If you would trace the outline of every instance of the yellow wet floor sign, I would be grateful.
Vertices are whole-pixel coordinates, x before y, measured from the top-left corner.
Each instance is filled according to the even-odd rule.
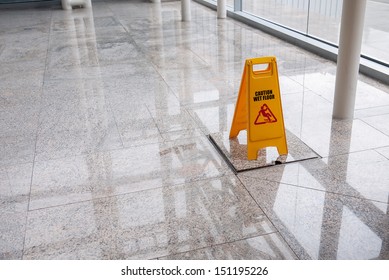
[[[230,138],[236,137],[241,130],[247,129],[247,138],[248,160],[257,160],[258,151],[263,148],[272,146],[277,147],[279,155],[286,155],[288,152],[284,125],[277,66],[275,57],[263,57],[259,58],[247,59],[243,73],[237,102],[230,132]]]

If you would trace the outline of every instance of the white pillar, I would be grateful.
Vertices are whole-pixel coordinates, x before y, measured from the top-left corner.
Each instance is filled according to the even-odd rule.
[[[217,17],[221,19],[223,19],[227,17],[226,0],[217,0]]]
[[[181,0],[181,7],[182,21],[191,21],[191,17],[190,4],[190,0]]]
[[[339,44],[339,49],[337,62],[337,66],[333,112],[333,118],[340,119],[349,119],[353,118],[355,105],[356,90],[358,78],[362,38],[366,6],[366,0],[344,0],[343,3]]]

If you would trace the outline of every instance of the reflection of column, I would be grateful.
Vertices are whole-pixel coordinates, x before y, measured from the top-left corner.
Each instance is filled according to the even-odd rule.
[[[334,102],[333,109],[333,118],[348,119],[353,118],[354,112],[356,91],[359,68],[360,55],[361,51],[363,29],[366,5],[366,0],[358,0],[354,1],[350,0],[343,0],[343,6],[339,44],[339,51],[338,55]]]
[[[346,181],[347,177],[348,158],[350,150],[352,132],[353,122],[352,120],[332,120],[331,129],[330,144],[329,151],[328,166],[332,167],[336,166],[336,170],[338,170],[337,175],[340,180]],[[340,154],[346,159],[340,162],[334,155]]]
[[[320,244],[318,258],[321,259],[337,259],[337,251],[342,223],[343,209],[343,204],[339,203],[333,203],[333,201],[330,197],[332,192],[336,192],[336,190],[332,190],[333,185],[325,184],[326,190],[323,205],[323,214],[322,223]],[[350,145],[352,132],[352,121],[345,121],[333,120],[332,122],[329,152],[328,165],[327,169],[330,177],[331,170],[337,170],[337,175],[340,181],[345,182],[347,178],[348,157],[350,149]],[[342,151],[342,154],[347,158],[344,160],[340,160],[336,157],[330,155],[336,155],[336,151]],[[338,140],[341,136],[341,141]],[[336,188],[340,186],[335,186]]]
[[[155,6],[154,4],[151,8],[151,19],[159,24],[162,24],[162,12],[160,0],[153,0],[154,3],[155,1]]]
[[[226,0],[217,0],[217,16],[219,19],[223,19],[226,18],[227,14],[226,5]]]
[[[181,7],[182,21],[190,21],[191,19],[190,2],[190,0],[181,0]]]
[[[237,42],[231,45],[233,45],[233,50],[234,56],[233,54],[234,63],[233,67],[234,75],[234,84],[233,84],[235,93],[236,92],[240,91],[239,90],[241,79],[244,68],[245,59],[246,59],[243,54],[243,46],[245,46],[244,38],[247,36],[243,36],[242,32],[243,28],[235,28],[233,29],[234,37],[234,42]],[[235,63],[236,61],[241,62],[240,65],[241,65],[238,69]]]
[[[61,4],[63,9],[66,10],[71,10],[72,8],[72,6],[81,6],[85,8],[89,8],[92,7],[91,0],[61,0]]]
[[[217,68],[218,73],[224,73],[227,77],[229,72],[227,72],[229,68],[226,63],[228,56],[228,43],[227,43],[224,35],[226,31],[226,27],[227,21],[219,21],[217,25],[218,30],[217,31],[217,44],[218,42],[217,48],[218,70]],[[227,127],[227,119],[228,121],[227,114],[228,114],[227,109],[228,109],[227,105],[219,106],[219,131],[223,132],[224,131],[228,131],[229,127]],[[223,92],[219,92],[219,99],[224,94]],[[220,90],[225,90],[224,87]],[[218,81],[213,81],[216,82]]]
[[[387,237],[382,239],[382,244],[381,251],[378,259],[389,260],[389,238]],[[388,206],[386,214],[387,217],[389,217],[389,206]],[[388,202],[389,204],[389,201]]]
[[[342,159],[333,156],[329,156],[327,165],[323,162],[318,162],[319,165],[314,167],[308,162],[301,163],[307,171],[313,175],[319,170],[323,170],[324,173],[319,176],[314,177],[326,191],[323,206],[323,213],[321,235],[320,246],[318,259],[337,259],[338,249],[343,216],[343,210],[345,206],[367,227],[382,240],[381,255],[377,258],[384,259],[388,259],[389,243],[387,233],[383,231],[389,226],[387,215],[382,213],[370,200],[362,199],[354,204],[354,198],[360,198],[364,197],[347,182],[348,155],[350,151],[350,145],[352,133],[352,121],[346,121],[332,120],[330,155],[334,155],[336,151],[341,151],[342,155]],[[349,194],[340,200],[336,200],[330,195],[333,193],[339,193],[339,188],[342,188],[341,192]],[[336,172],[336,180],[343,183],[334,186],[333,177],[335,171]],[[348,197],[354,197],[349,200]]]
[[[165,61],[166,57],[164,36],[162,27],[163,23],[162,9],[160,1],[157,0],[151,8],[150,12],[151,19],[157,23],[158,27],[152,29],[152,36],[154,36],[158,47],[156,52],[152,51],[152,55],[155,55],[158,60],[159,69],[158,70],[159,73],[165,73],[165,71],[169,69],[166,65]],[[156,108],[157,106],[162,107],[169,105],[168,99],[161,99],[159,94],[154,95],[155,100],[154,104]],[[166,90],[162,83],[156,82],[158,83],[154,83],[155,88],[156,92],[161,92],[162,94]]]
[[[93,218],[96,225],[96,230],[93,234],[92,238],[99,240],[99,244],[102,258],[107,259],[120,253],[122,247],[117,242],[119,239],[114,236],[120,233],[111,229],[113,226],[118,224],[119,216],[116,201],[111,198],[110,212],[101,212],[101,206],[96,198],[100,198],[102,193],[108,197],[115,193],[115,185],[107,182],[112,182],[113,178],[112,161],[110,153],[95,152],[100,144],[96,139],[104,139],[109,128],[109,118],[107,114],[107,101],[104,94],[99,65],[93,11],[92,9],[83,9],[75,13],[65,13],[65,23],[74,25],[74,32],[68,32],[67,35],[77,42],[73,49],[74,58],[78,59],[77,68],[77,77],[70,81],[72,84],[78,84],[81,90],[84,95],[80,96],[79,110],[84,114],[83,118],[86,122],[82,124],[86,131],[83,141],[94,144],[88,148],[89,155],[84,157],[88,170],[88,181],[92,198],[91,204],[95,211]],[[93,80],[84,76],[84,66],[88,67],[88,72],[92,74]],[[94,95],[88,95],[91,91]]]

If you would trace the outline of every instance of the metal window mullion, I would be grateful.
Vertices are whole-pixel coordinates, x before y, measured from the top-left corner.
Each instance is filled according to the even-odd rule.
[[[242,11],[242,0],[234,0],[234,11]]]

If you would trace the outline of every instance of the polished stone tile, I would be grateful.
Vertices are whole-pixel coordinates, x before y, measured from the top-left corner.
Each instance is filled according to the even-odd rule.
[[[305,73],[303,77],[303,86],[319,95],[328,101],[332,103],[334,98],[335,82],[336,77],[335,76],[336,71],[330,71],[318,72],[314,71],[310,73]]]
[[[94,131],[83,130],[61,131],[57,131],[50,133],[38,133],[35,157],[35,161],[42,161],[59,158],[85,154],[114,149],[121,148],[123,147],[119,134],[115,131],[112,132],[108,131],[112,128],[103,129]],[[115,130],[114,126],[112,129]]]
[[[319,129],[324,130],[324,128],[329,126],[328,123],[331,118],[332,105],[326,100],[312,92],[306,91],[300,93],[287,94],[282,96],[282,105],[285,128],[301,138],[301,133],[305,130],[305,126],[309,127],[305,131],[311,131],[310,137],[315,135],[318,133],[313,129]]]
[[[171,260],[271,260],[296,259],[296,256],[278,233],[274,233],[261,236],[224,244],[212,246],[197,250],[175,255],[171,255],[158,259]]]
[[[232,173],[210,144],[206,138],[181,139],[171,142],[159,143],[139,146],[131,148],[95,153],[79,156],[46,161],[39,161],[35,163],[31,192],[30,209],[35,209],[88,200],[98,197],[102,197],[173,185],[218,177]]]
[[[0,134],[4,137],[10,137],[22,135],[32,135],[36,133],[37,128],[38,124],[39,112],[39,104],[32,103],[30,106],[26,104],[13,106],[0,109]]]
[[[196,43],[200,40],[203,41],[207,38],[208,42],[208,47],[212,46],[213,41],[211,40],[214,36],[202,33],[197,31],[187,23],[179,21],[172,24],[165,24],[162,30],[159,25],[151,27],[146,30],[131,30],[131,36],[139,47],[140,46],[146,55],[155,56],[161,56],[162,61],[165,55],[165,50],[170,49],[174,49],[187,48],[192,51],[194,50],[196,54],[203,58],[197,50],[192,49],[199,45]]]
[[[162,58],[160,53],[155,54],[150,56],[149,58],[153,64],[157,67],[157,69],[163,70],[170,69],[201,69],[209,66],[208,63],[203,60],[198,56],[190,50],[179,48],[170,49],[168,53],[164,53]]]
[[[322,148],[320,144],[328,139],[331,130],[332,116],[332,111],[333,105],[325,99],[311,91],[305,89],[302,93],[288,94],[282,96],[283,113],[285,125],[285,128],[295,134],[309,146],[313,148],[318,146]],[[319,150],[314,148],[315,152]]]
[[[274,232],[274,228],[235,177],[225,177],[220,179],[201,181],[195,183],[143,191],[125,195],[42,209],[30,212],[28,217],[24,255],[24,259],[142,259],[155,258],[201,248],[212,245],[224,243]]]
[[[389,159],[389,147],[385,147],[381,148],[375,150],[384,156],[388,159]]]
[[[64,32],[68,33],[71,32],[76,33],[85,32],[85,26],[84,17],[80,15],[76,16],[72,16],[69,14],[66,15],[69,16],[65,19],[61,19],[61,20],[56,19],[52,20],[51,25],[51,32],[56,33]]]
[[[12,203],[24,203],[28,202],[29,198],[30,189],[32,172],[32,162],[27,164],[13,165],[4,166],[0,166],[0,207],[5,207]]]
[[[36,35],[24,35],[22,36],[18,35],[13,36],[6,36],[5,38],[3,47],[4,48],[0,47],[0,62],[11,62],[33,60],[44,60],[46,59],[48,44],[48,36]]]
[[[205,137],[205,135],[201,130],[201,129],[196,128],[194,129],[190,129],[174,131],[163,133],[161,133],[161,135],[164,141],[170,142],[171,141],[176,141],[180,139],[188,139],[200,137]]]
[[[186,108],[188,111],[197,124],[198,124],[207,135],[213,133],[225,132],[229,132],[230,130],[235,108],[236,98],[232,97],[233,98],[219,100],[216,98],[212,101],[206,101],[203,103],[194,104]]]
[[[40,116],[40,122],[37,137],[36,152],[36,156],[35,160],[39,161],[77,155],[85,153],[119,148],[123,147],[119,132],[109,105],[103,96],[97,96],[89,98],[68,98],[68,95],[59,96],[55,99],[45,95],[43,107]]]
[[[97,39],[95,34],[90,34],[86,33],[86,29],[78,32],[62,32],[58,33],[52,32],[54,33],[50,36],[49,49],[48,48],[49,54],[54,51],[58,51],[60,54],[62,49],[73,47],[76,58],[77,55],[77,47],[78,45],[81,51],[85,51],[85,47],[89,47],[91,51],[95,51],[97,46]]]
[[[185,105],[196,104],[236,97],[237,94],[232,87],[224,82],[223,80],[216,77],[217,74],[208,69],[186,68],[188,69],[176,69],[160,70],[161,75],[169,86],[176,94],[181,104]]]
[[[88,67],[95,66],[99,66],[98,55],[95,42],[83,39],[77,39],[77,43],[69,43],[65,42],[56,46],[51,46],[48,53],[47,66],[49,69],[54,68],[67,68],[81,66]]]
[[[382,88],[382,87],[370,82],[366,82],[362,80],[358,81],[357,89],[355,105],[355,109],[361,109],[374,107],[381,106],[389,106],[389,90],[386,88]]]
[[[162,109],[151,109],[150,111],[153,118],[160,132],[163,133],[186,130],[193,130],[199,127],[197,125],[189,114],[184,108],[180,107],[169,107]]]
[[[134,105],[132,101],[131,103],[132,97],[124,99],[116,99],[111,101],[112,105],[111,105],[119,133],[124,146],[129,147],[141,145],[161,142],[162,140],[161,134],[148,108],[144,104]]]
[[[43,77],[45,69],[45,60],[41,60],[31,59],[32,60],[21,61],[3,62],[0,71],[1,86],[9,86],[24,85],[27,81],[33,85],[42,85]],[[17,79],[16,72],[19,75],[23,75],[26,79]]]
[[[73,79],[71,83],[65,79],[56,79],[54,80],[46,79],[43,86],[43,99],[42,103],[44,110],[49,108],[54,103],[65,102],[74,99],[74,100],[87,99],[99,100],[104,103],[106,98],[107,93],[105,89],[102,81],[98,79]]]
[[[156,71],[150,63],[144,58],[144,63],[136,62],[128,62],[127,64],[107,65],[97,65],[93,66],[77,65],[69,67],[55,68],[48,68],[45,73],[45,78],[48,80],[58,80],[91,79],[100,80],[105,83],[112,84],[112,80],[120,80],[124,81],[130,77],[136,74],[143,75],[143,80],[145,76],[155,74]]]
[[[325,90],[321,91],[328,94],[333,93],[330,80],[328,83],[328,79],[332,79],[336,72],[336,63],[324,59],[316,56],[311,57],[306,51],[306,55],[300,58],[302,62],[298,65],[293,66],[293,63],[289,63],[288,67],[283,68],[279,62],[278,66],[278,70],[282,75],[286,75],[290,78],[304,86],[306,90],[312,90],[318,94],[320,94],[320,88],[315,86],[311,81],[311,75],[315,75],[315,73],[321,73],[322,77],[320,78],[324,81],[321,81],[322,85],[325,85]]]
[[[362,118],[362,121],[366,122],[368,124],[379,131],[389,136],[389,128],[387,124],[388,124],[389,118],[389,114],[385,114],[383,115],[375,116],[364,118]]]
[[[389,114],[389,106],[377,106],[379,107],[362,108],[364,109],[355,110],[354,113],[354,118],[359,118],[359,119],[371,117],[381,115]]]
[[[237,172],[253,169],[266,167],[281,164],[310,159],[319,157],[318,155],[298,138],[290,132],[286,131],[286,140],[288,148],[288,155],[280,155],[275,147],[267,147],[258,151],[258,158],[255,160],[247,160],[247,133],[245,129],[239,133],[238,137],[229,140],[229,132],[209,134],[209,136],[211,141],[215,144],[217,148],[226,158],[232,165]]]
[[[96,46],[97,48],[98,61],[99,65],[111,64],[115,65],[123,63],[125,64],[131,61],[138,61],[142,64],[144,59],[143,54],[133,41],[126,36],[121,37],[117,36],[116,38],[107,40],[106,42],[97,42]]]
[[[104,80],[104,91],[106,92],[106,96],[110,99],[113,107],[117,106],[123,106],[126,104],[131,107],[138,104],[146,104],[151,109],[174,107],[179,106],[179,101],[174,93],[161,77],[154,71],[143,74],[134,74],[129,77],[120,77]],[[151,84],[148,79],[154,79]]]
[[[0,251],[0,259],[21,259],[23,247],[27,210],[27,206],[29,201],[29,197],[32,169],[32,163],[28,164],[14,165],[0,167]]]
[[[105,9],[104,13],[106,13],[105,16],[97,16],[95,7],[93,7],[93,11],[85,9],[86,10],[69,13],[64,13],[58,17],[57,14],[53,15],[53,19],[51,23],[51,32],[56,33],[67,33],[72,32],[78,34],[72,34],[75,36],[80,36],[80,34],[88,36],[92,36],[96,35],[103,36],[109,36],[113,34],[118,35],[120,34],[125,35],[125,30],[118,21],[112,14],[112,13],[109,9]]]
[[[116,17],[112,15],[113,16],[104,16],[94,17],[93,22],[94,29],[95,28],[109,28],[114,27],[121,26],[121,24],[117,19]]]
[[[0,143],[2,143],[0,146],[0,166],[12,165],[16,164],[25,163],[32,163],[34,159],[34,155],[36,139],[36,134],[31,134],[29,135],[24,135],[4,137],[0,136]]]
[[[0,29],[0,36],[16,35],[21,36],[27,35],[44,36],[48,36],[50,28],[49,20],[40,18],[34,19],[27,17],[19,17],[18,15],[19,20],[19,24],[14,18],[9,20],[11,26],[5,26],[9,24],[3,24],[1,25],[5,27]],[[2,17],[5,15],[2,13]]]
[[[313,138],[312,142],[321,141],[326,140],[315,136],[320,133],[322,137],[326,137],[331,124],[331,117],[332,105],[324,99],[312,92],[308,91],[301,93],[291,93],[282,96],[282,100],[285,128],[300,138],[302,133],[307,131],[307,139]],[[223,132],[229,132],[234,114],[237,97],[223,98],[219,98],[216,94],[213,101],[205,101],[204,103],[193,104],[188,106],[188,111],[195,120],[198,125],[203,128],[206,134]],[[207,96],[211,100],[210,95]]]
[[[389,162],[385,157],[374,151],[370,150],[368,151],[358,152],[345,155],[313,160],[282,166],[276,166],[269,169],[259,169],[254,171],[246,172],[245,175],[249,177],[305,187],[333,193],[340,194],[362,199],[367,199],[387,203],[389,194],[389,176],[387,171],[389,167]]]
[[[5,110],[6,112],[9,108],[20,107],[20,105],[28,107],[39,107],[40,100],[42,92],[42,81],[40,85],[33,84],[32,80],[28,80],[24,82],[16,81],[14,85],[9,79],[8,82],[0,85],[0,111]]]
[[[231,19],[217,20],[215,11],[192,1],[192,22],[181,22],[179,1],[163,1],[159,3],[96,1],[91,9],[75,9],[69,12],[53,8],[7,9],[0,11],[0,222],[0,259],[25,259],[142,259],[151,258],[180,259],[301,259],[388,259],[388,205],[389,135],[385,125],[389,102],[388,87],[363,76],[359,77],[355,116],[352,122],[331,120],[336,64]],[[268,55],[277,56],[285,128],[325,158],[276,166],[240,173],[237,179],[205,136],[211,133],[229,133],[245,58]]]
[[[255,179],[239,175],[242,182],[273,223],[283,237],[300,259],[388,259],[387,241],[389,226],[387,212],[382,212],[381,208],[387,208],[389,204],[378,203],[367,200],[333,194],[315,190]]]
[[[24,241],[24,237],[26,228],[27,206],[28,205],[26,201],[22,202],[14,203],[8,203],[4,206],[0,206],[0,225],[1,223],[0,232],[0,260],[22,259]]]
[[[331,69],[330,71],[316,72],[309,73],[305,73],[303,82],[303,86],[312,91],[318,94],[327,100],[332,103],[334,99],[336,72]],[[355,109],[358,110],[367,108],[380,106],[389,105],[389,97],[387,92],[370,84],[360,80],[358,81],[355,104]]]
[[[389,145],[389,137],[383,133],[362,121],[357,119],[352,121],[344,120],[336,120],[317,118],[318,114],[314,118],[312,117],[306,116],[302,124],[301,139],[303,141],[316,152],[323,157],[345,154],[352,152],[362,151],[387,146]]]
[[[280,94],[282,95],[298,93],[301,93],[305,91],[304,86],[300,84],[288,77],[279,74],[279,80]]]

